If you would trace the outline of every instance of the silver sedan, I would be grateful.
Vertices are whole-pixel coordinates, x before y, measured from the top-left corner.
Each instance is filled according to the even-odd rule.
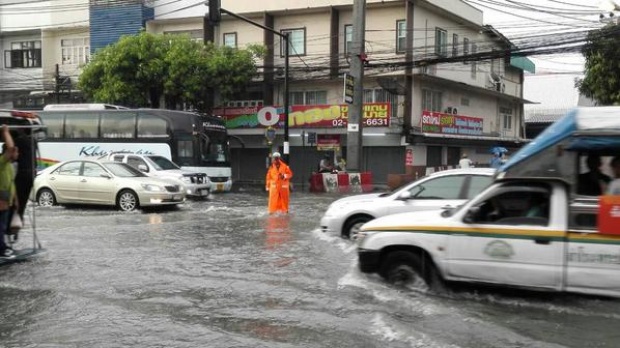
[[[130,211],[140,207],[170,205],[174,205],[184,202],[185,198],[181,185],[162,179],[150,177],[126,164],[114,162],[101,162],[93,160],[74,160],[58,164],[44,170],[35,178],[33,190],[35,200],[41,206],[49,206],[57,204],[79,204],[112,205],[123,211]]]

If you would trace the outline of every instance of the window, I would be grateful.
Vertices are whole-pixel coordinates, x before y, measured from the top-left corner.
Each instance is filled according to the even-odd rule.
[[[364,92],[363,103],[390,103],[390,111],[391,117],[396,117],[396,113],[398,109],[398,95],[390,93],[386,90],[382,88],[377,88],[373,89],[365,89]]]
[[[500,113],[500,117],[502,120],[503,130],[508,130],[512,129],[512,115],[513,111],[512,108],[508,107],[501,107],[501,105],[499,109]]]
[[[496,59],[492,59],[491,62],[491,72],[497,75],[498,76],[504,76],[504,62],[503,58],[498,58]],[[493,54],[497,54],[496,50],[493,50]]]
[[[477,65],[476,60],[472,60],[471,65],[471,77],[475,79],[477,75]],[[471,46],[471,51],[472,55],[475,55],[477,52],[477,45],[474,43],[472,43]]]
[[[493,182],[493,178],[490,176],[471,176],[471,179],[467,196],[467,199],[471,199],[475,197]]]
[[[467,98],[462,97],[461,100],[461,105],[464,106],[469,106],[470,104],[470,100]]]
[[[65,134],[67,138],[97,138],[98,134],[99,114],[74,112],[67,114],[65,122]]]
[[[468,222],[494,224],[507,225],[522,225],[547,226],[548,224],[550,209],[550,191],[547,186],[539,185],[531,186],[507,186],[502,188],[493,196],[483,201],[476,205],[477,209],[473,210],[468,218]]]
[[[11,42],[11,50],[5,51],[5,68],[41,68],[41,41],[25,41],[23,42]]]
[[[179,158],[192,158],[193,156],[193,148],[192,141],[190,140],[180,140],[176,143],[178,144],[178,151],[177,153]]]
[[[166,120],[165,120],[153,115],[142,113],[138,115],[137,132],[137,137],[141,138],[158,137],[156,138],[168,137],[168,128]]]
[[[306,55],[305,43],[306,45],[305,38],[306,34],[305,29],[287,29],[280,32],[283,34],[289,33],[289,55]],[[280,43],[281,51],[281,57],[285,57],[285,45],[284,38],[281,38],[281,45]]]
[[[290,92],[289,97],[289,101],[291,105],[323,105],[327,104],[327,91],[300,91],[296,92]]]
[[[434,91],[426,89],[422,89],[422,109],[425,111],[442,112],[442,93],[438,91]]]
[[[345,54],[349,54],[351,49],[351,45],[353,38],[353,30],[352,25],[345,25],[344,28],[344,52]]]
[[[412,197],[416,199],[459,199],[462,187],[466,177],[461,175],[462,176],[448,176],[430,180],[413,187],[411,190]]]
[[[223,36],[223,45],[227,47],[236,48],[237,48],[237,33],[235,32],[231,33],[224,33]]]
[[[464,38],[463,41],[463,55],[465,56],[469,55],[469,40],[468,38]],[[468,64],[468,62],[466,60],[462,63],[467,64]]]
[[[436,28],[435,33],[435,52],[438,56],[445,57],[447,56],[447,33],[444,29],[438,28]]]
[[[78,176],[80,173],[80,171],[82,163],[81,161],[76,161],[78,162],[70,162],[61,166],[57,171],[58,175]]]
[[[101,116],[101,136],[104,138],[134,138],[135,136],[136,114],[132,112],[115,112],[113,113],[103,113]]]
[[[61,61],[63,65],[76,64],[84,64],[88,63],[90,57],[90,53],[89,38],[78,38],[76,39],[65,39],[61,40]]]
[[[452,51],[452,56],[454,57],[458,56],[459,48],[459,38],[458,34],[453,34]]]
[[[404,20],[400,20],[396,22],[396,51],[399,53],[404,53],[406,50],[406,33],[407,35],[406,21]]]
[[[148,166],[145,161],[141,158],[137,156],[128,156],[127,160],[127,164],[131,166],[136,169],[140,170],[140,166],[142,165],[142,166],[146,167],[145,173],[146,172],[148,172]]]
[[[46,127],[46,134],[47,138],[63,138],[64,136],[63,128],[64,122],[64,114],[56,114],[52,113],[45,115],[44,123]]]
[[[94,163],[86,162],[85,161],[83,168],[83,176],[92,177],[101,177],[102,174],[107,174],[107,172],[99,165]]]

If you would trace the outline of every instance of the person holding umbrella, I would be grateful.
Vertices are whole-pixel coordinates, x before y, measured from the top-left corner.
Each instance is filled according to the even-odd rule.
[[[496,168],[496,169],[502,166],[502,164],[506,161],[503,159],[503,155],[508,152],[506,148],[502,147],[495,147],[491,149],[493,156],[490,161],[490,167],[492,168]]]

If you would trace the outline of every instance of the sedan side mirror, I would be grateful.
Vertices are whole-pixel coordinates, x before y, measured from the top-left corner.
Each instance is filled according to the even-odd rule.
[[[404,200],[404,201],[408,200],[412,198],[411,192],[407,190],[399,194],[398,197],[399,200]]]
[[[145,165],[144,164],[140,164],[139,166],[138,164],[138,170],[142,172],[148,172],[148,167]]]
[[[108,178],[109,179],[113,177],[109,174],[107,173],[106,173],[102,173],[101,172],[100,177]]]

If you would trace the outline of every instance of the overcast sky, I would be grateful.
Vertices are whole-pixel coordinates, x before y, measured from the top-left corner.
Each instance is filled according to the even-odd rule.
[[[547,33],[575,31],[584,31],[599,28],[603,25],[599,17],[602,13],[609,14],[600,9],[600,0],[462,0],[481,9],[484,14],[484,22],[495,27],[510,39]],[[536,64],[537,74],[546,73],[579,73],[583,71],[583,56],[579,54],[572,54],[565,53],[530,57]],[[620,16],[620,12],[616,12],[616,16]]]

